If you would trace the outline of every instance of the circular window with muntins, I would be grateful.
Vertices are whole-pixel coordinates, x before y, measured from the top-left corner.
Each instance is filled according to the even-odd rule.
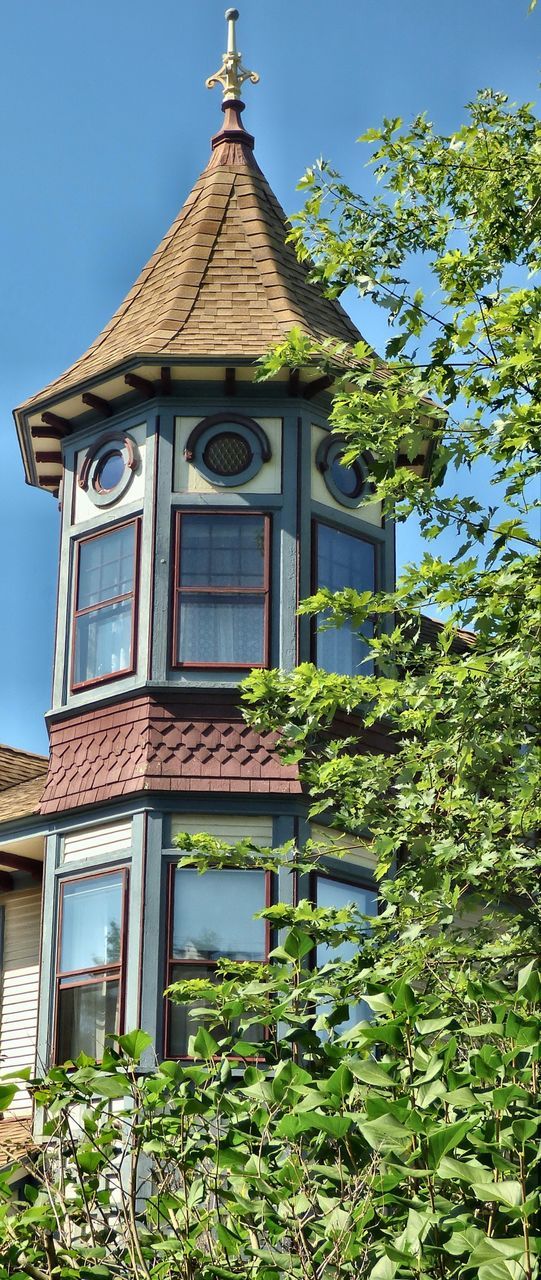
[[[368,466],[363,458],[356,459],[351,463],[344,463],[344,442],[332,437],[323,440],[319,446],[316,455],[316,464],[323,476],[326,486],[333,498],[343,506],[356,507],[369,493]]]
[[[257,421],[237,413],[225,415],[217,414],[203,419],[190,433],[184,449],[184,457],[213,486],[222,487],[227,486],[236,487],[244,484],[257,475],[264,463],[271,459],[271,448],[266,434]]]
[[[220,477],[239,476],[249,467],[253,457],[253,453],[247,440],[236,432],[225,432],[219,432],[210,439],[203,452],[203,459],[209,470]]]

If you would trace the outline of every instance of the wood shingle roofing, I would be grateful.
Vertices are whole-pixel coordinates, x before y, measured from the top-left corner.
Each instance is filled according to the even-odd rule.
[[[34,778],[47,770],[48,757],[8,746],[0,743],[0,792],[5,789],[10,788]]]
[[[251,136],[244,131],[240,118],[240,104],[228,104],[224,126],[214,139],[212,156],[176,219],[114,315],[84,355],[72,367],[20,408],[24,411],[102,376],[135,356],[151,357],[166,362],[193,357],[225,358],[233,363],[236,358],[258,358],[296,326],[317,339],[329,337],[351,344],[359,340],[359,332],[339,303],[326,298],[318,286],[309,281],[307,266],[299,264],[292,246],[286,243],[288,221],[253,157]]]

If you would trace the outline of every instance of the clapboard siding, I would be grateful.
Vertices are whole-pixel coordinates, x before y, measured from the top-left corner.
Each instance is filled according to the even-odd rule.
[[[173,837],[184,832],[191,835],[203,832],[228,843],[233,843],[248,838],[258,844],[265,846],[272,845],[273,836],[272,829],[273,825],[271,817],[227,816],[210,814],[174,815],[171,824]]]
[[[365,847],[362,843],[346,833],[314,822],[311,826],[311,838],[318,843],[327,846],[335,846],[338,854],[343,857],[345,869],[348,862],[358,868],[362,867],[372,872],[376,865],[376,858],[373,852]],[[329,847],[326,851],[331,855],[335,851]]]
[[[27,1067],[34,1068],[35,1060],[38,995],[40,918],[40,889],[34,888],[0,895],[0,903],[4,911],[4,936],[3,961],[0,973],[0,1072],[11,1072]],[[26,1090],[19,1090],[9,1109],[12,1114],[26,1115],[31,1113],[31,1102]]]
[[[131,819],[120,823],[104,824],[91,828],[86,828],[65,836],[63,843],[63,862],[69,862],[82,861],[90,857],[107,856],[130,848],[132,839],[132,828]]]

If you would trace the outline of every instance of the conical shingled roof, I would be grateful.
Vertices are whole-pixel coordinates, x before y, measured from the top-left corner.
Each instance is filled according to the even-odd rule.
[[[26,409],[95,379],[138,355],[174,362],[175,358],[202,357],[233,359],[261,356],[295,326],[318,339],[329,337],[351,344],[361,338],[357,329],[338,302],[327,299],[317,285],[309,282],[307,268],[298,262],[292,246],[286,243],[288,221],[253,156],[253,138],[244,129],[240,120],[241,102],[227,102],[224,127],[213,140],[213,151],[209,164],[196,183],[179,214],[115,314],[85,354],[60,377],[21,407]]]

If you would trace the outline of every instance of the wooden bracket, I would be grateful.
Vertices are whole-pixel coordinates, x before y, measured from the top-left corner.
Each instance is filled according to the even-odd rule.
[[[82,400],[84,404],[93,409],[104,417],[109,419],[114,413],[114,409],[108,400],[100,396],[90,392],[86,392],[82,394]]]
[[[136,374],[130,373],[125,375],[124,380],[127,386],[136,390],[142,394],[146,398],[151,398],[155,397],[156,391],[154,384],[147,379]]]

